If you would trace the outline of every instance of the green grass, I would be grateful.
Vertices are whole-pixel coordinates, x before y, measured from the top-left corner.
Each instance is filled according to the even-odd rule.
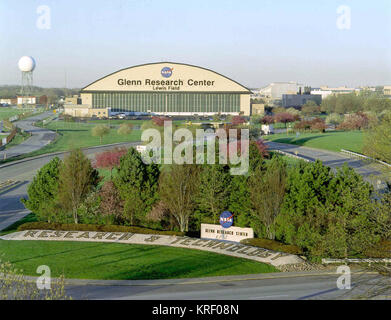
[[[62,274],[67,278],[92,279],[102,279],[123,280],[188,278],[278,272],[278,270],[272,266],[254,261],[191,249],[145,245],[135,245],[111,243],[102,243],[47,241],[8,241],[0,240],[0,251],[3,255],[2,260],[10,261],[26,275],[36,275],[36,270],[39,265],[46,265],[50,267],[52,276],[57,277]]]
[[[82,148],[102,145],[115,143],[140,141],[141,135],[141,130],[133,130],[131,134],[127,135],[119,135],[117,132],[117,128],[112,128],[107,136],[102,137],[102,143],[99,137],[95,137],[91,135],[91,129],[97,124],[83,123],[78,123],[59,121],[54,121],[45,126],[45,128],[55,131],[59,134],[59,137],[52,143],[40,150],[40,154],[61,151],[66,151],[75,148]]]
[[[352,151],[361,153],[363,146],[363,141],[364,133],[361,131],[331,131],[333,132],[319,133],[302,133],[296,138],[296,133],[290,134],[276,134],[264,137],[266,140],[283,143],[293,144],[303,146],[339,152],[342,149],[346,149]]]
[[[10,107],[0,107],[0,120],[8,119],[9,118],[15,115],[23,113],[26,110],[22,110]]]

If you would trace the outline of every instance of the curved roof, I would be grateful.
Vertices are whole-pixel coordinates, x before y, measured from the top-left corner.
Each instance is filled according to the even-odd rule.
[[[172,62],[158,62],[138,65],[122,69],[105,76],[93,82],[81,89],[81,92],[108,92],[112,91],[117,92],[200,92],[224,92],[250,94],[251,92],[248,88],[233,80],[212,70],[197,66],[188,64]],[[161,72],[163,68],[171,68],[172,74],[164,78]],[[163,81],[162,86],[158,83]],[[166,89],[162,88],[166,85]]]

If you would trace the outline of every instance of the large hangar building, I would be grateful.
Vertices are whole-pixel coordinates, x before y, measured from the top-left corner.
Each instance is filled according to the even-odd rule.
[[[200,67],[181,63],[161,62],[135,66],[120,70],[104,77],[84,87],[80,92],[81,105],[65,104],[65,113],[75,116],[87,116],[106,117],[111,113],[118,112],[132,114],[180,115],[210,115],[218,113],[223,114],[242,114],[246,116],[250,115],[250,99],[251,91],[237,82],[216,72]]]

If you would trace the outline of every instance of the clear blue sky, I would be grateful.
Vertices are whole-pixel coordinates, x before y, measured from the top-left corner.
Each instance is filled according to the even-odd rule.
[[[64,87],[65,79],[67,87],[81,87],[107,74],[132,65],[160,61],[182,62],[206,67],[228,76],[250,87],[259,87],[274,81],[297,81],[314,87],[326,84],[331,86],[344,85],[350,86],[391,84],[391,0],[299,0],[295,1],[289,0],[201,0],[195,1],[185,0],[78,0],[0,0],[0,84],[17,84],[21,81],[16,61],[23,55],[30,55],[36,58],[37,66],[34,76],[35,85]],[[348,5],[351,9],[351,30],[341,30],[337,29],[337,8],[341,5]],[[37,29],[36,22],[39,16],[36,11],[39,5],[48,5],[51,10],[51,30]]]

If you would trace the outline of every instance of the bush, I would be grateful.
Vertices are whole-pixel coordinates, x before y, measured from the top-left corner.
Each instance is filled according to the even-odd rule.
[[[18,227],[17,231],[34,230],[50,230],[73,231],[85,231],[108,232],[128,232],[142,234],[153,234],[183,236],[186,234],[182,232],[155,230],[141,227],[133,226],[102,225],[80,224],[64,224],[41,222],[30,222],[22,225]]]
[[[273,240],[257,238],[252,238],[250,239],[245,239],[241,241],[242,244],[254,246],[275,251],[283,252],[291,254],[295,254],[300,255],[304,253],[302,251],[298,246],[294,245],[289,245]]]

